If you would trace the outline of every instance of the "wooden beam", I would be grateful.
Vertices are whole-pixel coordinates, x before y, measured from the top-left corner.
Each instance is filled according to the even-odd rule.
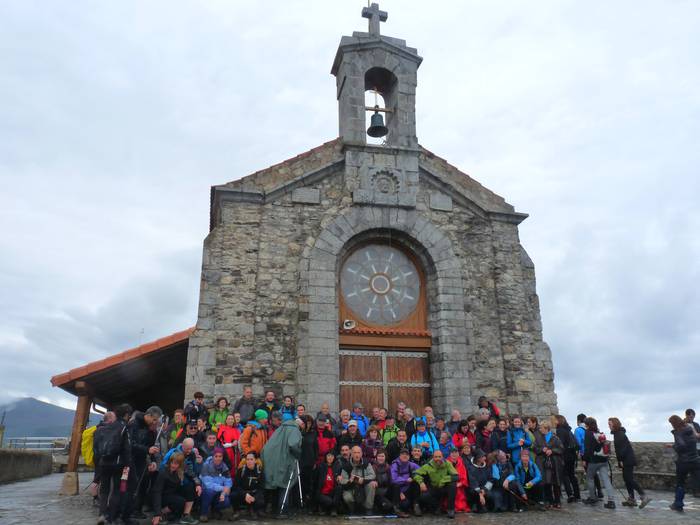
[[[61,490],[61,494],[66,495],[76,495],[78,492],[78,481],[77,470],[81,449],[82,434],[85,429],[89,416],[92,399],[88,392],[90,392],[90,387],[81,380],[76,383],[76,390],[80,393],[78,400],[73,422],[68,460]]]

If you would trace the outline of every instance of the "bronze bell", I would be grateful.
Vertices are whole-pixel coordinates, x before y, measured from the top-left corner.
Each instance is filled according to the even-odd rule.
[[[384,124],[383,116],[377,111],[380,106],[375,106],[375,113],[371,117],[370,125],[367,131],[368,135],[375,138],[382,137],[388,134],[388,128]]]

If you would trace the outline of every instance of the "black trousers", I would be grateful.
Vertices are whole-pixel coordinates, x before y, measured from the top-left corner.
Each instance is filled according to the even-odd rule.
[[[456,482],[453,481],[448,484],[441,487],[428,487],[427,492],[421,492],[418,498],[418,502],[422,507],[433,510],[438,510],[443,498],[447,497],[447,509],[454,511],[455,506],[456,488]]]
[[[257,512],[261,512],[265,510],[265,498],[263,489],[259,489],[254,491],[241,491],[238,497],[238,503],[240,506],[240,508],[251,508]],[[252,504],[248,504],[245,499],[246,494],[249,494],[255,498],[255,500]]]
[[[634,499],[634,490],[641,496],[639,497],[644,497],[644,491],[634,478],[634,465],[623,465],[622,472],[624,482],[630,499]]]
[[[408,488],[404,492],[405,499],[402,502],[400,497],[401,491],[401,487],[398,485],[391,485],[391,492],[392,502],[395,507],[405,512],[410,509],[413,503],[417,499],[419,489],[415,483],[411,483]]]
[[[480,493],[468,487],[467,492],[467,496],[468,502],[471,508],[472,512],[486,512],[489,506],[493,507],[493,494],[489,491],[485,491],[485,505],[481,506],[480,497],[479,498]]]
[[[99,513],[111,521],[115,520],[120,510],[120,505],[121,495],[119,489],[123,467],[101,466],[99,480],[100,478],[99,494],[100,504]]]
[[[178,487],[178,491],[174,493],[163,494],[161,502],[163,508],[168,507],[171,512],[170,516],[174,518],[178,518],[182,516],[186,502],[193,502],[195,498],[195,487],[192,483],[187,483]]]
[[[565,458],[562,476],[565,491],[568,497],[573,497],[580,500],[580,489],[577,477],[575,472],[577,461],[576,455],[572,455]]]
[[[330,494],[323,494],[319,492],[317,495],[317,499],[319,511],[326,512],[334,511],[338,512],[340,510],[341,502],[341,488],[338,484]]]
[[[389,512],[393,508],[392,497],[392,490],[390,486],[385,487],[377,487],[375,494],[374,504],[375,508],[385,513]]]

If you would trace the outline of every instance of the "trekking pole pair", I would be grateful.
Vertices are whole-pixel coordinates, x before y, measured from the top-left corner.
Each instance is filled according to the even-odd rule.
[[[290,473],[289,479],[286,487],[285,492],[282,503],[280,507],[280,515],[283,514],[285,505],[288,497],[294,475],[296,470],[298,489],[299,487],[300,508],[303,508],[303,499],[301,482],[299,462],[296,460],[295,464]]]

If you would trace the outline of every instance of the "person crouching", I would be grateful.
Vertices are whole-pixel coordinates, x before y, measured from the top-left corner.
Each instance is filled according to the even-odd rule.
[[[218,513],[231,515],[231,495],[232,481],[229,468],[224,462],[224,448],[216,447],[213,451],[212,455],[205,460],[200,473],[200,477],[203,487],[201,499],[200,518],[200,522],[207,522],[210,509]]]
[[[418,499],[418,504],[421,508],[432,509],[436,514],[439,513],[441,503],[444,497],[447,499],[447,515],[450,519],[455,517],[455,510],[456,484],[459,475],[453,465],[449,462],[444,460],[442,452],[438,449],[433,452],[432,459],[427,463],[414,472],[413,478],[419,486],[420,490],[420,495]]]
[[[331,516],[337,516],[341,500],[341,487],[340,483],[341,479],[342,464],[340,461],[336,461],[335,454],[331,449],[325,454],[324,461],[317,469],[317,482],[318,492],[316,496],[319,513],[324,514],[330,513]]]
[[[265,508],[264,489],[264,472],[254,452],[248,452],[245,457],[243,465],[238,469],[236,477],[236,484],[239,491],[239,499],[241,507],[248,510],[251,517],[256,517],[263,512]]]
[[[363,505],[366,515],[372,515],[375,493],[377,484],[375,480],[375,472],[369,463],[363,459],[363,452],[361,446],[354,446],[351,451],[351,456],[350,461],[342,470],[340,483],[343,488],[342,496],[343,500],[348,507],[351,513],[356,510],[358,506]]]

